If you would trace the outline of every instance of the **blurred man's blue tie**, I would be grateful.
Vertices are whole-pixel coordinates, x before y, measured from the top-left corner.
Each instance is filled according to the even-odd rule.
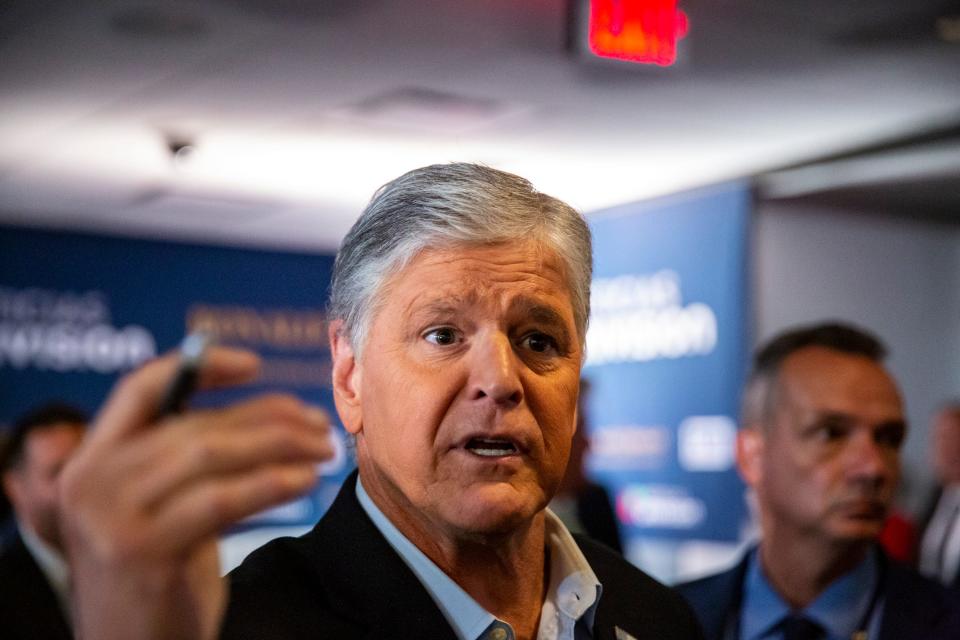
[[[824,630],[819,624],[801,615],[790,615],[783,620],[782,627],[784,634],[784,640],[821,640],[825,637]]]

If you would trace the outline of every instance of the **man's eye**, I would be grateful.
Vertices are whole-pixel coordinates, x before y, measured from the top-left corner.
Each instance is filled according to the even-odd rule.
[[[429,330],[424,336],[427,341],[437,345],[444,346],[455,344],[457,340],[457,335],[454,329],[446,327]]]
[[[893,449],[899,449],[903,442],[905,435],[905,427],[901,425],[892,425],[879,429],[875,436],[876,441],[880,444]]]
[[[556,342],[552,337],[546,334],[537,332],[526,335],[521,341],[521,344],[528,349],[537,353],[545,353],[558,350]]]
[[[826,423],[818,426],[814,432],[817,438],[824,442],[831,442],[839,440],[847,435],[848,429],[842,425]]]

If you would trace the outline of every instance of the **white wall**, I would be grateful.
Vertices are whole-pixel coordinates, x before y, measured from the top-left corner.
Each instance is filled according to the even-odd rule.
[[[790,325],[828,319],[852,321],[876,332],[892,351],[888,363],[905,396],[911,429],[903,454],[904,468],[903,506],[915,512],[921,505],[932,479],[926,462],[928,422],[937,405],[947,398],[960,397],[960,229],[949,226],[872,216],[866,214],[775,203],[760,203],[755,220],[753,253],[754,337],[758,343]]]

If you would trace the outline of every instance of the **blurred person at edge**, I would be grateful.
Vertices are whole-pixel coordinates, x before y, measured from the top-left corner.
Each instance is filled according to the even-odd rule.
[[[759,349],[745,390],[741,431],[737,435],[738,470],[755,495],[761,539],[733,569],[678,587],[697,612],[708,638],[719,640],[943,640],[960,638],[960,609],[943,587],[888,559],[877,543],[900,476],[900,449],[907,430],[898,387],[882,363],[887,350],[875,337],[862,330],[842,324],[822,324],[786,331]]]
[[[127,377],[105,404],[88,445],[65,472],[64,497],[72,506],[66,531],[76,587],[75,609],[84,637],[98,640],[176,638],[299,638],[562,639],[700,638],[695,618],[683,599],[599,544],[573,537],[546,507],[560,483],[571,447],[589,306],[591,239],[583,217],[564,203],[540,193],[521,177],[477,165],[451,164],[416,169],[381,187],[346,237],[335,261],[329,314],[334,401],[345,429],[355,436],[359,471],[348,478],[334,503],[310,534],[267,543],[221,582],[214,547],[217,532],[238,519],[307,491],[315,481],[315,463],[331,455],[326,419],[288,397],[262,397],[218,411],[189,412],[150,425],[153,407],[176,367],[176,355],[162,358]],[[257,362],[250,353],[213,348],[200,374],[205,385],[229,383],[253,376]]]
[[[0,468],[5,496],[9,502],[16,525],[16,534],[0,555],[0,636],[9,640],[66,640],[72,637],[70,625],[69,576],[60,529],[60,510],[58,499],[61,472],[68,459],[78,451],[86,431],[88,417],[75,407],[60,403],[48,403],[34,409],[15,422],[0,457]]]
[[[617,519],[610,496],[603,486],[593,482],[585,475],[585,459],[589,449],[588,422],[586,418],[587,410],[586,406],[590,391],[590,382],[583,378],[580,383],[580,393],[576,429],[573,436],[570,456],[564,476],[559,488],[549,506],[571,532],[584,534],[606,545],[618,553],[622,553],[622,544]]]
[[[943,407],[934,418],[930,452],[933,469],[939,484],[922,521],[924,531],[921,539],[919,565],[922,573],[954,589],[960,589],[960,402],[953,402]],[[960,598],[956,604],[960,608]]]

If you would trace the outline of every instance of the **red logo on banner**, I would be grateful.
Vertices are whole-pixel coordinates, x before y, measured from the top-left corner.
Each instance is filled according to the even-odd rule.
[[[686,14],[676,8],[676,0],[591,0],[589,31],[589,48],[597,56],[665,66],[674,64],[677,54],[677,42],[687,34],[689,26]]]

